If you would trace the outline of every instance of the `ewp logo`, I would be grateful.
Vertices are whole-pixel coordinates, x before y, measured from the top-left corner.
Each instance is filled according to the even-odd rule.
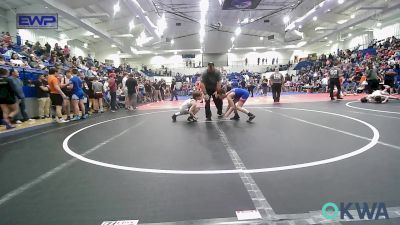
[[[358,215],[359,219],[378,220],[381,216],[385,219],[389,219],[389,218],[385,204],[381,202],[379,203],[373,203],[371,207],[365,201],[363,204],[357,203],[340,203],[340,209],[336,204],[332,202],[327,202],[329,203],[324,204],[322,208],[322,213],[323,217],[329,220],[336,220],[340,214],[340,219],[345,219],[345,215],[349,219],[353,220],[354,218],[353,214],[350,213],[350,208],[354,206]]]
[[[42,28],[49,29],[49,28],[53,29],[57,29],[58,27],[58,14],[17,14],[17,29],[38,29]]]

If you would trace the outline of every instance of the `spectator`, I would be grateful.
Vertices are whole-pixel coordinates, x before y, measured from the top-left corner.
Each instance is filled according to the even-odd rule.
[[[93,80],[92,85],[94,93],[94,100],[93,104],[94,112],[97,113],[100,111],[102,113],[104,112],[103,105],[103,84],[100,82],[99,81],[97,77],[94,77]]]
[[[128,109],[131,110],[132,110],[136,109],[137,105],[137,98],[138,88],[138,84],[136,79],[134,79],[133,74],[129,74],[129,77],[126,82],[127,92],[128,105]]]
[[[60,123],[64,123],[68,121],[63,120],[62,113],[63,100],[68,98],[63,92],[60,87],[58,69],[54,68],[50,68],[49,72],[48,81],[48,82],[50,93],[51,104],[55,107],[55,111],[56,113],[55,118],[56,122]]]
[[[162,97],[161,99],[160,86],[160,85],[157,81],[157,80],[156,78],[154,84],[153,82],[154,92],[154,101],[158,102],[160,100],[161,102]]]
[[[118,87],[117,88],[116,78],[115,80],[116,74],[114,73],[110,73],[109,76],[108,83],[108,87],[110,92],[111,102],[111,112],[116,112],[116,94]]]
[[[39,117],[40,119],[49,118],[50,116],[50,105],[49,90],[45,75],[41,74],[42,75],[39,75],[37,80],[34,83],[36,90],[38,101],[38,107]]]
[[[84,97],[84,92],[82,87],[83,85],[82,79],[83,81],[84,76],[78,77],[76,73],[69,81],[69,83],[72,89],[72,100],[74,116],[72,119],[74,121],[82,119],[86,119],[88,116],[86,112],[85,114]],[[72,74],[72,70],[68,70],[67,74]],[[79,116],[79,109],[81,112],[81,116]]]
[[[15,69],[11,69],[10,72],[11,77],[10,77],[14,84],[15,89],[18,94],[19,102],[19,106],[21,114],[23,118],[23,121],[17,120],[16,123],[21,123],[27,121],[32,121],[34,120],[30,119],[26,111],[25,96],[23,90],[23,81],[19,78],[19,74],[17,70]]]
[[[19,57],[17,53],[13,52],[11,57],[10,62],[12,66],[25,67],[28,65],[22,61]]]
[[[11,119],[15,117],[18,113],[18,109],[17,98],[21,98],[23,97],[19,95],[13,82],[8,76],[9,75],[9,71],[3,68],[0,68],[0,107],[2,111],[3,120],[2,121],[3,123],[6,127],[6,129],[11,129],[16,127],[11,124]]]

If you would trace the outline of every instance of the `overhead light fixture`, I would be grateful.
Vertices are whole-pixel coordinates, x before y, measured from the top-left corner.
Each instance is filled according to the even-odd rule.
[[[315,15],[313,18],[313,21],[317,21],[317,17]]]
[[[283,21],[285,24],[289,23],[290,19],[290,17],[286,15],[285,17],[284,15]]]
[[[243,23],[248,23],[249,22],[249,18],[245,18],[242,22]]]
[[[206,17],[209,6],[209,4],[208,0],[201,0],[199,4],[200,10],[200,29],[199,33],[200,39],[200,43],[201,45],[204,41],[205,33]]]
[[[349,20],[344,20],[346,19],[337,21],[338,24],[343,24],[347,22]]]
[[[265,38],[261,37],[258,39],[262,40]]]
[[[89,31],[86,31],[84,34],[84,36],[89,36],[93,35],[93,33]]]
[[[157,20],[157,24],[156,33],[160,38],[162,36],[167,27],[167,24],[164,12],[162,16],[162,17]]]
[[[380,23],[379,21],[376,25],[377,27],[381,27],[382,25],[381,21]]]
[[[350,33],[349,32],[348,37],[351,37],[353,35]]]
[[[302,47],[308,43],[306,41],[302,41],[300,42],[295,46],[299,48]]]
[[[350,29],[351,30],[355,27],[352,26],[348,28]]]
[[[253,51],[256,51],[256,48],[253,48]]]
[[[174,43],[174,39],[171,40],[171,45],[174,45],[175,41]]]
[[[236,37],[237,36],[241,33],[241,27],[237,27],[239,28],[236,28],[235,33]]]
[[[250,18],[250,22],[254,22],[254,21],[253,17],[251,20]]]
[[[98,35],[94,35],[93,38],[97,39],[100,38]]]
[[[302,25],[299,25],[298,28],[301,29],[302,29]]]
[[[330,39],[329,44],[332,44],[334,42],[331,40]]]
[[[84,43],[83,46],[84,48],[88,48],[88,44],[86,43]]]
[[[329,39],[327,38],[329,37],[324,37],[325,40]]]
[[[114,44],[111,45],[112,48],[116,48],[117,46]]]
[[[177,51],[174,51],[174,54],[177,55]]]
[[[340,4],[343,4],[344,2],[344,0],[338,0],[339,5]]]
[[[135,26],[133,18],[129,23],[129,31],[133,31],[132,30]]]
[[[63,33],[60,34],[60,39],[66,39],[67,37],[67,35]]]
[[[121,54],[121,51],[117,51],[117,54]]]
[[[236,37],[231,37],[230,41],[231,39],[231,42],[234,42],[235,38]]]
[[[352,19],[356,18],[355,17],[355,14],[353,14],[349,17]]]
[[[272,48],[272,51],[275,51],[276,49],[277,48]]]
[[[229,54],[231,51],[231,49],[228,49]]]
[[[141,47],[146,43],[153,39],[153,37],[147,37],[145,31],[142,31],[138,38],[136,38],[136,44]]]
[[[116,13],[118,13],[120,10],[119,0],[113,7],[114,13],[113,14],[115,17]]]

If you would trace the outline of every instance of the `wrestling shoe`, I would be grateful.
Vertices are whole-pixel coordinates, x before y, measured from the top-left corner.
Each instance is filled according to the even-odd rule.
[[[249,117],[247,121],[250,122],[256,117],[254,114],[249,113]]]
[[[172,114],[172,121],[175,122],[176,122],[177,115],[176,117],[175,113],[173,116]]]

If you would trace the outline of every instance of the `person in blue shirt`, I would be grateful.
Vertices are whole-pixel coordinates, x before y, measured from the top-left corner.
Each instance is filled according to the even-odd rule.
[[[248,98],[249,97],[249,93],[247,90],[239,88],[234,88],[225,94],[223,90],[219,90],[217,93],[218,97],[221,99],[227,98],[228,102],[228,107],[224,116],[226,119],[232,112],[236,113],[234,117],[230,118],[232,120],[239,120],[240,118],[238,112],[239,111],[244,113],[248,115],[249,119],[246,121],[251,122],[255,117],[255,115],[250,112],[246,109],[243,106]]]
[[[79,75],[79,73],[77,69],[73,69],[66,72],[68,73],[72,73],[73,75],[69,82],[69,86],[71,87],[72,91],[72,100],[74,115],[72,121],[75,121],[81,119],[85,119],[89,116],[85,114],[84,97],[84,92],[82,87],[83,83],[82,81],[83,77],[83,75]],[[79,116],[79,111],[80,109],[82,113],[82,117]]]

